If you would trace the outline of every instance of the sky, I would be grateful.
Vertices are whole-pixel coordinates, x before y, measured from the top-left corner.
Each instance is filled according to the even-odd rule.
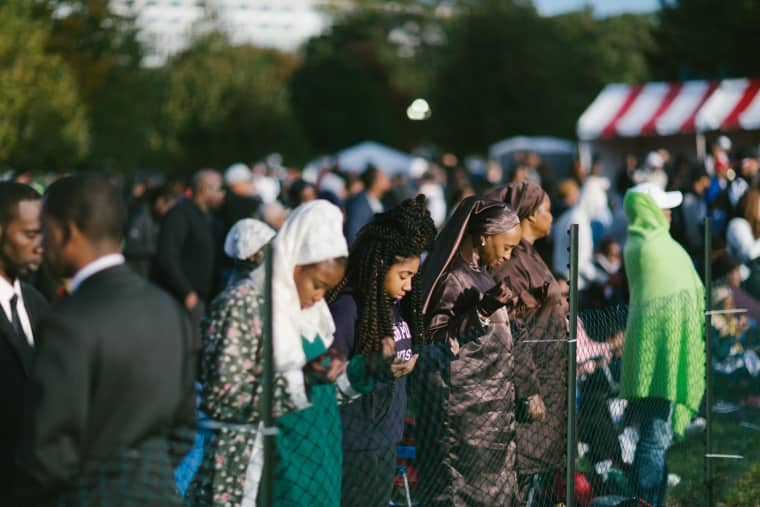
[[[553,15],[580,9],[589,4],[593,6],[594,14],[601,17],[618,14],[625,12],[633,12],[638,13],[654,11],[658,9],[659,0],[533,0],[533,2],[541,13],[545,15]]]

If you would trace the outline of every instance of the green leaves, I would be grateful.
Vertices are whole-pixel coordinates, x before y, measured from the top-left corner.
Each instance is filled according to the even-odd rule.
[[[298,124],[293,116],[287,82],[298,63],[297,57],[276,51],[246,46],[229,46],[220,34],[212,34],[198,41],[186,52],[177,56],[168,66],[167,99],[164,110],[166,127],[164,140],[170,163],[175,169],[190,171],[205,166],[223,167],[237,161],[252,162],[272,152],[285,153],[290,161],[304,162],[307,154],[306,143]]]
[[[88,142],[88,135],[85,111],[79,99],[76,83],[69,68],[60,57],[46,53],[45,47],[49,39],[48,26],[34,19],[28,3],[21,0],[9,0],[0,7],[0,165],[18,170],[61,170],[77,163],[85,153]]]

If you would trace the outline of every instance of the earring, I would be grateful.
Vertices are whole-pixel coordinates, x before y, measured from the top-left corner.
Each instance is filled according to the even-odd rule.
[[[481,246],[485,246],[486,244],[485,240],[483,237],[481,240]]]

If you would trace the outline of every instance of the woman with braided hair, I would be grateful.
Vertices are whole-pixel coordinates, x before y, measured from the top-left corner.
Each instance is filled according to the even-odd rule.
[[[517,478],[514,468],[515,396],[513,376],[514,362],[508,312],[514,298],[506,282],[497,283],[489,272],[510,258],[511,252],[519,243],[522,231],[517,215],[502,202],[470,197],[463,200],[439,235],[423,269],[424,319],[427,331],[436,343],[454,339],[462,346],[457,358],[443,356],[440,349],[428,346],[422,353],[411,382],[415,410],[418,478],[417,499],[423,506],[458,506],[476,507],[517,505]]]
[[[378,215],[362,229],[351,247],[345,279],[327,296],[336,326],[334,347],[346,358],[358,354],[369,355],[382,350],[382,341],[392,340],[396,353],[394,361],[386,369],[385,382],[378,383],[371,393],[341,407],[343,427],[343,471],[342,506],[386,507],[390,499],[395,472],[396,444],[402,439],[406,406],[406,376],[415,366],[417,355],[413,353],[426,343],[421,308],[420,286],[417,276],[421,256],[432,244],[436,231],[423,195],[413,199],[407,199],[398,206]]]

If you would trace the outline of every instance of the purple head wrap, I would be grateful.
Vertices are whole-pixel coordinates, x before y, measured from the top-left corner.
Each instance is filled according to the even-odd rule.
[[[427,310],[431,296],[438,282],[458,252],[462,241],[466,233],[475,236],[490,236],[509,231],[520,225],[519,216],[503,202],[473,196],[467,198],[462,201],[437,237],[423,268],[422,279],[422,288],[424,296],[423,313]]]

